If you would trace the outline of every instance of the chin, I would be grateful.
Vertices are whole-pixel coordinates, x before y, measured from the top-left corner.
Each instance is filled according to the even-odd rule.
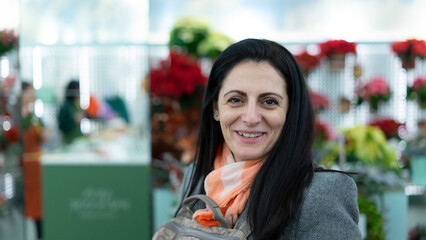
[[[259,154],[251,154],[253,155],[249,154],[251,155],[247,154],[243,154],[245,155],[240,156],[241,161],[245,161],[256,160],[263,158],[264,157]]]

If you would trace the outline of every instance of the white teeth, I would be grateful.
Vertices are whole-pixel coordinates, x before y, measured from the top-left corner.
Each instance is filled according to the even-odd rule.
[[[256,138],[262,135],[262,133],[251,134],[249,133],[238,132],[238,134],[246,138]]]

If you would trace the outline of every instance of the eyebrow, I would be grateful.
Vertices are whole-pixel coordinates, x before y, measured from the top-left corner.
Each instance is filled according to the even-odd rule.
[[[244,96],[248,95],[244,92],[239,90],[231,90],[227,92],[222,96],[226,97],[225,96],[232,93],[236,93],[240,95]],[[273,95],[280,98],[280,99],[284,100],[284,98],[280,95],[276,93],[272,92],[268,92],[260,94],[260,97],[264,97],[269,95]]]

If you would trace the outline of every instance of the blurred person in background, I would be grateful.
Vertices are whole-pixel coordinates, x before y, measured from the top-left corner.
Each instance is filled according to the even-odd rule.
[[[42,151],[42,144],[48,140],[48,133],[41,119],[34,114],[34,103],[36,99],[36,92],[32,85],[26,82],[22,82],[22,119],[23,141],[23,152],[24,174],[24,190],[25,212],[26,217],[35,220],[38,239],[42,238],[41,226],[42,220],[42,208],[41,185],[41,169],[40,158]]]
[[[69,144],[78,137],[83,136],[80,126],[81,120],[86,116],[85,111],[81,108],[80,103],[80,86],[78,80],[71,80],[67,85],[65,91],[65,98],[63,103],[59,111],[58,118],[59,130],[61,131],[64,144]]]

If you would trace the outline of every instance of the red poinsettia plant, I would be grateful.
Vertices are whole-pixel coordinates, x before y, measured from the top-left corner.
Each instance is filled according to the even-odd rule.
[[[305,75],[308,75],[310,71],[316,68],[320,63],[320,57],[317,55],[313,55],[309,53],[306,50],[299,54],[295,54],[294,56],[300,67],[302,71]]]
[[[324,121],[317,117],[315,118],[314,133],[314,140],[313,147],[317,149],[322,148],[323,148],[328,141],[333,140],[335,139],[335,135],[328,123]]]
[[[422,59],[426,58],[426,43],[424,40],[412,39],[407,39],[409,40],[398,42],[396,42],[392,43],[391,48],[392,46],[392,51],[397,54],[400,59],[401,59],[403,68],[407,69],[411,69],[415,67],[415,59],[416,57],[420,57]]]
[[[152,67],[149,74],[152,99],[152,112],[152,152],[153,158],[162,159],[164,153],[169,153],[177,159],[182,161],[182,156],[188,156],[189,159],[183,161],[190,161],[190,159],[195,153],[196,139],[200,118],[201,103],[207,78],[203,74],[196,58],[192,56],[181,54],[171,50],[168,58],[159,62],[158,67]]]
[[[396,138],[396,139],[400,139],[404,137],[404,132],[406,132],[406,129],[405,124],[396,121],[396,120],[389,118],[384,118],[380,119],[376,119],[369,122],[369,125],[377,127],[381,129],[387,139]]]
[[[369,102],[370,107],[372,111],[377,111],[380,103],[389,101],[391,94],[390,88],[385,79],[379,76],[380,77],[373,77],[369,83],[363,84],[359,85],[361,86],[356,87],[355,92],[358,98],[357,104],[360,105],[365,101]]]
[[[18,47],[18,38],[14,32],[13,30],[5,30],[7,29],[0,31],[0,56],[4,55],[5,54],[13,49]]]
[[[333,55],[344,55],[350,53],[356,54],[356,43],[350,42],[348,42],[344,40],[330,40],[319,44],[320,49],[321,53],[320,52],[321,57],[332,58]]]
[[[197,62],[197,60],[191,57],[177,53],[171,50],[169,56],[167,59],[161,61],[158,68],[151,68],[150,73],[150,84],[152,94],[159,97],[168,96],[166,97],[180,98],[184,95],[190,95],[194,94],[197,86],[204,86],[208,79],[202,74],[201,69]]]
[[[328,109],[330,106],[330,102],[328,98],[324,95],[320,93],[311,91],[310,94],[311,99],[313,106],[315,112],[319,112],[323,110]]]
[[[426,77],[419,77],[415,79],[413,85],[408,87],[407,88],[407,98],[411,100],[416,100],[421,109],[426,109]]]

